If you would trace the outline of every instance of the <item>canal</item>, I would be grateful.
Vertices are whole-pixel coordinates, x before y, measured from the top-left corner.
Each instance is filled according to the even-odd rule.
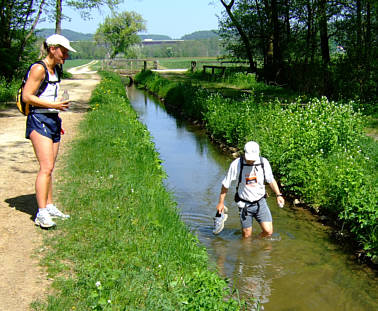
[[[364,266],[356,264],[353,257],[347,254],[330,239],[328,229],[318,222],[307,212],[290,206],[280,209],[272,196],[268,200],[273,217],[274,233],[271,238],[263,240],[256,238],[261,228],[254,222],[254,238],[242,240],[237,208],[233,202],[234,188],[230,190],[225,202],[229,209],[229,217],[222,232],[216,236],[212,234],[214,213],[221,186],[221,182],[232,160],[209,141],[204,131],[182,120],[178,120],[168,113],[158,100],[131,86],[127,91],[131,104],[138,114],[140,121],[146,125],[152,136],[167,175],[166,186],[173,193],[183,220],[206,248],[212,263],[223,277],[230,279],[231,285],[239,291],[241,297],[246,300],[254,297],[260,302],[262,310],[276,311],[280,310],[311,311],[325,311],[378,310],[378,279],[375,272]]]

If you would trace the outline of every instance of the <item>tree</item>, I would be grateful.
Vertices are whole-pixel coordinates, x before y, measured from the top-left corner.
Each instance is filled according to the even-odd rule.
[[[67,6],[80,10],[81,16],[85,19],[90,18],[90,10],[95,9],[99,9],[103,6],[106,5],[112,10],[119,4],[123,2],[123,0],[68,0],[65,2]],[[56,24],[55,29],[55,33],[61,34],[61,22],[64,17],[63,12],[63,0],[51,0],[51,4],[54,8],[53,18],[54,18]]]
[[[376,19],[378,7],[377,1],[369,0],[344,0],[340,1],[322,0],[236,0],[230,1],[220,0],[225,8],[220,23],[220,33],[226,48],[233,57],[251,59],[252,54],[255,61],[261,59],[264,66],[258,70],[258,76],[265,80],[287,85],[304,92],[312,92],[317,95],[326,95],[333,98],[345,97],[354,98],[357,92],[366,101],[374,102],[377,92],[377,39],[376,32],[378,20]]]
[[[25,54],[25,49],[29,47],[34,40],[31,40],[35,28],[37,24],[45,4],[45,0],[42,0],[38,2],[31,0],[15,0],[11,1],[5,0],[0,0],[0,56],[1,60],[0,67],[0,74],[10,80],[19,70],[22,66],[22,62],[34,56],[32,50]]]
[[[100,25],[96,32],[95,37],[96,42],[100,44],[103,43],[110,49],[110,57],[114,58],[117,54],[122,53],[131,57],[129,48],[141,41],[137,33],[146,29],[145,26],[145,22],[139,13],[125,11],[121,13],[115,13],[110,17],[106,18],[103,24]]]
[[[224,0],[220,0],[220,1],[225,8],[228,15],[232,22],[234,26],[237,30],[244,44],[245,50],[246,55],[248,59],[251,73],[256,71],[256,64],[252,53],[252,49],[249,38],[248,37],[241,24],[233,13],[232,10],[234,3],[235,5],[235,0],[231,0],[228,4]]]

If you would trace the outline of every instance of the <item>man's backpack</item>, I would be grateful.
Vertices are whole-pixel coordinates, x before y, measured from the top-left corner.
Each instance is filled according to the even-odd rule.
[[[23,79],[20,87],[17,92],[16,100],[16,104],[20,112],[26,116],[29,114],[30,109],[29,104],[25,103],[22,99],[22,92],[28,78],[31,67],[36,64],[40,64],[44,67],[45,71],[45,75],[44,79],[41,83],[37,92],[35,95],[38,97],[44,92],[46,88],[49,83],[59,83],[61,79],[62,73],[62,67],[58,65],[55,67],[58,77],[58,81],[50,82],[49,80],[49,76],[47,67],[45,63],[41,60],[30,65]]]
[[[243,167],[246,166],[253,166],[258,167],[256,166],[261,166],[263,170],[264,179],[264,183],[266,182],[265,175],[265,171],[264,166],[263,159],[260,155],[260,163],[256,164],[252,164],[252,165],[243,163],[243,158],[241,155],[240,160],[240,169],[238,182],[236,187],[236,191],[234,199],[236,203],[237,202],[242,201],[248,203],[252,203],[240,198],[238,194],[238,189],[242,179],[242,175]]]

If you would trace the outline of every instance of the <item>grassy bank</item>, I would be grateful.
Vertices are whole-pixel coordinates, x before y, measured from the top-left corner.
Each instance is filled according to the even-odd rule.
[[[206,250],[198,244],[197,238],[191,234],[179,217],[172,197],[163,186],[165,175],[147,129],[138,120],[126,97],[124,87],[119,77],[108,73],[102,73],[103,80],[92,95],[90,104],[92,109],[80,125],[80,135],[73,145],[69,156],[65,160],[67,164],[59,179],[66,181],[59,184],[59,204],[72,215],[70,220],[58,223],[58,232],[47,231],[49,252],[42,262],[48,263],[50,277],[54,279],[55,294],[49,297],[48,306],[38,303],[33,304],[37,310],[238,310],[242,308],[239,302],[228,298],[231,294],[227,288],[227,283],[215,273],[210,271]]]
[[[304,102],[302,96],[290,101],[270,98],[269,94],[259,95],[245,95],[238,101],[200,87],[197,83],[170,81],[150,72],[142,72],[134,79],[137,83],[164,98],[166,105],[193,119],[201,120],[206,127],[211,137],[230,146],[241,149],[247,140],[255,140],[260,143],[263,153],[271,162],[276,176],[280,181],[286,194],[303,202],[328,219],[339,231],[338,237],[346,238],[356,242],[356,248],[375,262],[378,258],[378,237],[377,222],[378,210],[376,206],[378,191],[377,157],[378,151],[377,143],[366,136],[363,130],[365,125],[363,116],[355,110],[353,102],[343,104],[329,101],[325,98],[317,99],[308,99]]]

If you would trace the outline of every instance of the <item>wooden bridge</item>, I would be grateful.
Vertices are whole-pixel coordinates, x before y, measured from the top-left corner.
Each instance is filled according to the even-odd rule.
[[[107,59],[102,61],[102,70],[109,70],[114,71],[122,75],[130,76],[134,75],[142,70],[153,69],[158,69],[159,65],[157,60],[147,59],[132,59],[117,58],[113,59]]]

